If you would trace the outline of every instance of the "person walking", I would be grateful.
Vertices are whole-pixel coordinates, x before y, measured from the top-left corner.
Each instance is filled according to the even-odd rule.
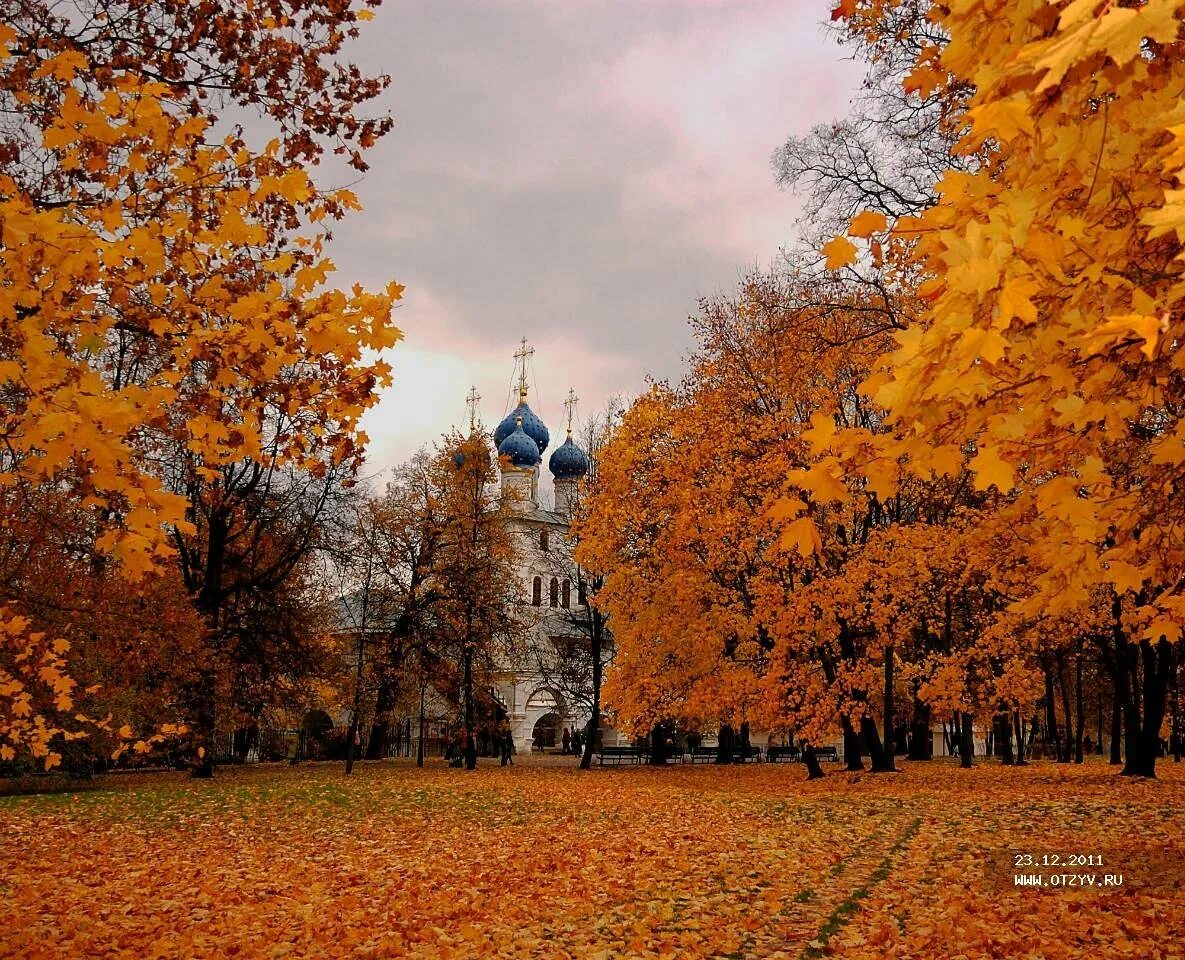
[[[572,739],[570,729],[566,727],[563,729],[562,740],[562,754],[567,755],[571,753]]]
[[[504,721],[500,728],[499,732],[500,766],[514,765],[512,757],[514,748],[513,738],[509,723]]]

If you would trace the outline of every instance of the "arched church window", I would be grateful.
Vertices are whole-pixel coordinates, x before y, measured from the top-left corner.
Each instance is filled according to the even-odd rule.
[[[565,579],[562,584],[561,604],[564,609],[570,608],[571,590],[571,585],[569,580]]]
[[[550,606],[555,608],[558,604],[559,594],[559,585],[558,578],[552,577],[550,583]]]
[[[541,606],[542,592],[542,577],[536,576],[533,581],[532,594],[532,605],[537,606]]]
[[[539,546],[542,551],[549,551],[549,531],[546,529],[541,529],[539,536]]]

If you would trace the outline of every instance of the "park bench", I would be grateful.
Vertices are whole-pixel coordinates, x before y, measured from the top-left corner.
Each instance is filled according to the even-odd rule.
[[[802,758],[799,749],[793,746],[769,746],[766,751],[766,758],[767,762],[797,762]]]
[[[761,751],[759,747],[755,745],[750,745],[747,749],[739,748],[734,752],[733,759],[733,763],[744,763],[750,761],[759,762],[761,758]]]
[[[717,747],[705,746],[700,745],[691,748],[687,755],[690,759],[692,763],[709,763],[714,761],[717,754]]]
[[[601,748],[598,754],[601,765],[609,763],[619,764],[624,763],[644,763],[648,757],[647,752],[640,748],[632,746],[607,746]]]
[[[825,747],[819,747],[815,748],[815,756],[818,761],[838,762],[839,758],[837,750],[834,746],[827,746]]]

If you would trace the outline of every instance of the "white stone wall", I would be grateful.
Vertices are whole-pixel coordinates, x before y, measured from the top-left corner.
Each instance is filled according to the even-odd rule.
[[[552,687],[538,668],[540,655],[547,656],[552,648],[550,636],[574,632],[562,607],[564,578],[569,579],[569,602],[572,609],[579,604],[579,589],[572,577],[571,544],[567,537],[567,525],[538,503],[538,468],[531,472],[506,470],[503,475],[503,490],[513,497],[510,526],[517,538],[521,561],[519,575],[522,604],[521,613],[527,626],[527,649],[522,651],[518,663],[505,663],[497,683],[498,695],[507,711],[517,752],[531,752],[536,724],[550,713],[557,714],[557,747],[564,728],[571,730],[582,727],[589,721],[587,708],[569,702],[562,691]],[[557,608],[550,607],[550,580],[557,578]],[[540,577],[540,604],[536,607],[533,602],[534,577]],[[540,547],[540,533],[547,530],[547,551]],[[559,495],[557,506],[566,509],[566,499]],[[522,496],[529,489],[529,500]]]

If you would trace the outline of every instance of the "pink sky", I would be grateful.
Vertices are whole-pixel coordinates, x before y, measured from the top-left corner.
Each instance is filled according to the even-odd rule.
[[[370,172],[354,188],[367,210],[338,227],[332,252],[341,285],[358,281],[375,288],[395,278],[408,287],[397,317],[407,339],[390,354],[397,379],[364,424],[371,437],[370,473],[391,466],[465,417],[465,392],[476,383],[486,423],[495,424],[505,410],[515,346],[524,335],[536,346],[534,409],[562,436],[562,397],[574,386],[588,412],[612,395],[638,393],[647,374],[677,378],[690,343],[685,322],[700,297],[732,286],[745,269],[771,263],[794,237],[797,202],[774,185],[768,158],[781,141],[844,115],[861,75],[822,26],[830,10],[827,2],[550,2],[519,0],[386,2],[354,51],[367,70],[390,73],[393,83],[380,105],[396,118],[395,130],[372,152]]]

